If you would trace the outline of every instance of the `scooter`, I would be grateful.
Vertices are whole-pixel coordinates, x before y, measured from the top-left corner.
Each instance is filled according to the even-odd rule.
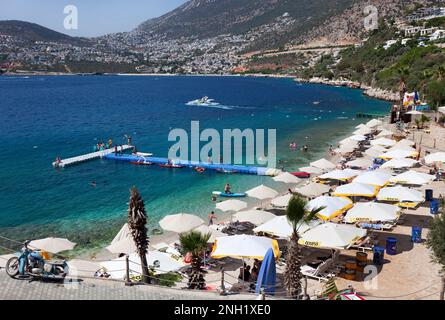
[[[9,259],[6,264],[6,273],[12,278],[19,279],[54,280],[63,280],[68,273],[68,266],[66,261],[45,261],[40,253],[29,248],[28,247],[30,241],[26,241],[20,252],[16,256]]]

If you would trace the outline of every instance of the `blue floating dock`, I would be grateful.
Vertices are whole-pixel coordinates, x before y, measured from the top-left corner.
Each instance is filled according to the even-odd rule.
[[[216,170],[214,171],[222,170],[226,171],[231,172],[235,171],[237,173],[254,175],[265,176],[275,176],[282,172],[277,169],[264,167],[250,166],[237,165],[219,164],[214,164],[202,162],[187,161],[181,160],[175,160],[175,164],[190,168],[194,168],[198,167],[203,168],[207,170]],[[134,162],[147,163],[147,162],[160,165],[169,163],[167,158],[151,157],[147,157],[130,154],[117,154],[111,153],[104,156],[105,159],[127,162]]]

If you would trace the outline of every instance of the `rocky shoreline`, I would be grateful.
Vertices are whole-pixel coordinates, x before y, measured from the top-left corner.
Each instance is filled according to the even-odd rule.
[[[356,89],[362,89],[364,94],[370,97],[388,101],[393,101],[391,102],[399,101],[400,98],[398,94],[391,91],[379,88],[375,88],[364,84],[359,82],[349,81],[351,80],[341,79],[333,80],[314,77],[315,78],[307,79],[295,78],[295,81],[304,83],[321,84],[329,85],[334,86],[342,86],[351,88]]]

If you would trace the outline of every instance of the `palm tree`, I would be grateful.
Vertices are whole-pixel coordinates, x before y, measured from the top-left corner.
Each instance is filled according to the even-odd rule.
[[[135,186],[131,190],[130,202],[128,212],[128,223],[132,236],[137,248],[137,252],[140,258],[142,270],[142,281],[145,283],[150,283],[149,273],[147,259],[146,254],[147,254],[149,242],[147,234],[147,230],[146,226],[147,220],[144,202]]]
[[[404,94],[406,91],[407,87],[406,82],[408,75],[409,77],[410,70],[409,72],[409,67],[405,66],[401,66],[403,67],[398,68],[397,72],[400,78],[399,86],[399,90],[401,102],[401,106],[403,103]]]
[[[438,81],[442,81],[445,77],[445,66],[442,65],[438,67],[435,73]]]
[[[433,261],[441,265],[441,271],[442,285],[440,293],[440,300],[444,300],[445,292],[445,216],[443,210],[437,217],[433,219],[426,243],[428,248],[432,250]]]
[[[190,232],[181,234],[179,239],[184,253],[189,252],[192,254],[191,273],[188,284],[188,289],[197,289],[202,290],[206,288],[206,282],[205,284],[204,274],[202,270],[202,265],[203,255],[207,247],[211,234],[203,234],[199,232],[195,231]]]
[[[430,80],[433,75],[433,72],[430,70],[424,70],[422,73],[422,78],[421,85],[423,96],[423,100],[425,100],[425,93],[427,89],[427,86]]]
[[[303,277],[301,271],[301,249],[298,242],[300,238],[299,229],[301,225],[315,219],[317,213],[325,208],[319,208],[309,211],[307,209],[307,200],[299,196],[295,196],[290,199],[286,212],[287,218],[292,227],[293,230],[291,238],[288,244],[288,251],[286,259],[286,271],[284,277],[286,290],[289,296],[295,299],[299,299],[301,295],[302,291],[301,281]]]

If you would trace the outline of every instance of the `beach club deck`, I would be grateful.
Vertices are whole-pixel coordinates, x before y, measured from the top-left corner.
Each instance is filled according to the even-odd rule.
[[[109,148],[111,149],[107,149],[91,153],[78,156],[61,160],[60,163],[54,162],[51,164],[55,167],[63,167],[75,165],[81,163],[98,159],[102,158],[106,156],[115,152],[115,148]],[[133,148],[133,146],[128,145],[118,146],[118,150],[123,152],[129,150]]]
[[[275,176],[279,174],[281,170],[270,168],[265,167],[249,166],[237,165],[219,164],[215,164],[203,162],[188,161],[180,160],[176,160],[174,165],[177,165],[189,168],[203,168],[207,170],[211,170],[227,172],[234,173],[255,175],[266,176]],[[130,154],[117,154],[117,155],[113,152],[108,154],[103,158],[111,160],[127,162],[132,163],[151,163],[157,165],[163,165],[169,162],[167,158],[152,157],[148,157]]]

